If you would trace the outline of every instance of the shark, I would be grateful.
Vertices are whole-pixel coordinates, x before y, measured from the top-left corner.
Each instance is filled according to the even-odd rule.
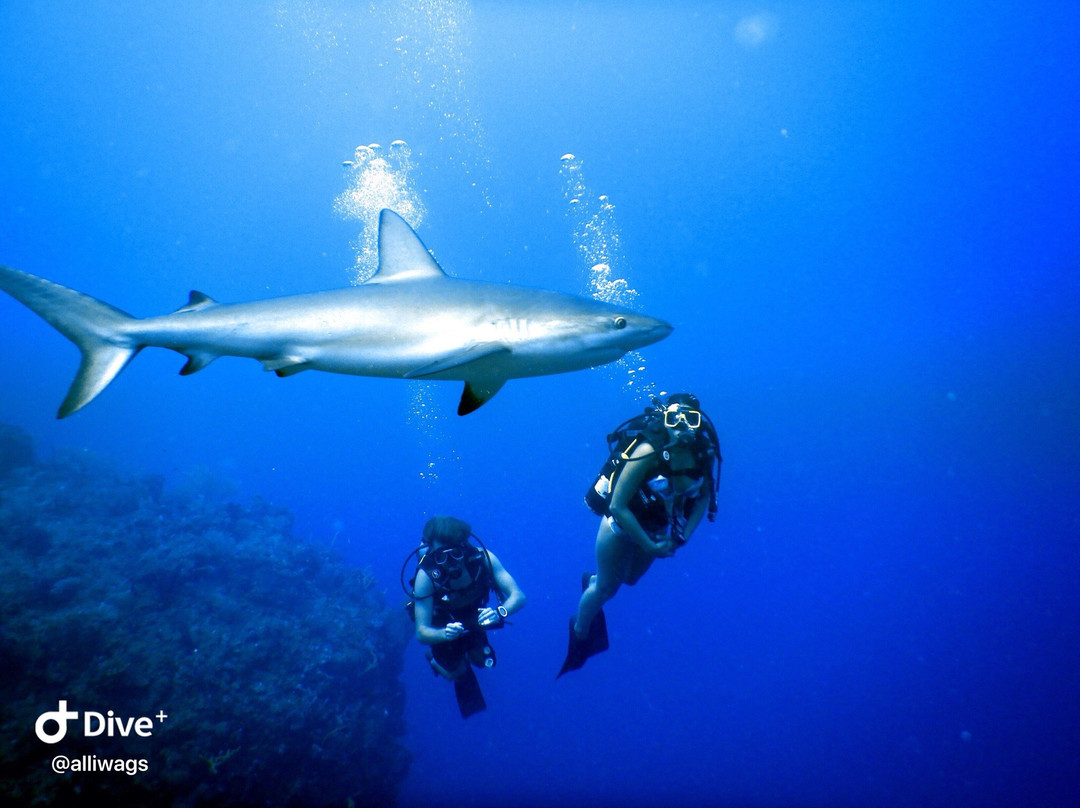
[[[169,314],[139,318],[88,295],[25,272],[0,265],[0,288],[38,314],[77,346],[82,356],[76,376],[56,415],[67,418],[98,396],[145,346],[174,350],[188,358],[179,374],[192,375],[222,356],[251,357],[282,378],[310,370],[361,376],[465,382],[457,412],[466,416],[491,399],[509,379],[557,374],[590,368],[617,360],[627,352],[660,341],[674,330],[668,322],[594,299],[518,285],[461,279],[448,275],[407,222],[391,209],[382,209],[379,218],[377,272],[363,284],[335,290],[237,303],[222,303],[193,290],[184,306]]]

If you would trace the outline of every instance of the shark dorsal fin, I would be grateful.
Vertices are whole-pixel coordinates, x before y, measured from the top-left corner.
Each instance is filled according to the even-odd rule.
[[[380,214],[379,229],[379,265],[376,273],[367,283],[383,283],[441,278],[446,277],[444,272],[416,234],[404,219],[390,209],[383,209]]]
[[[175,313],[197,311],[214,306],[218,305],[217,301],[208,296],[196,290],[191,290],[188,302],[183,306],[177,309]]]

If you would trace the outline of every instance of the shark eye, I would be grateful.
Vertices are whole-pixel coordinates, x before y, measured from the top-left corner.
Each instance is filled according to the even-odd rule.
[[[622,329],[626,327],[627,323],[626,318],[619,316],[614,319],[614,327],[617,329]]]

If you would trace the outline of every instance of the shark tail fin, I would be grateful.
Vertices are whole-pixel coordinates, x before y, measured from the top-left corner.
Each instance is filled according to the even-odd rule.
[[[72,341],[82,353],[82,360],[74,381],[59,409],[57,418],[67,417],[91,401],[107,386],[143,347],[133,339],[127,326],[135,320],[131,315],[82,293],[24,272],[0,266],[0,288],[35,312]]]

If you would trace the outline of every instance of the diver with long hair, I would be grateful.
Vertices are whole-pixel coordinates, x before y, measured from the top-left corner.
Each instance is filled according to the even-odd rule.
[[[558,676],[581,667],[589,657],[608,648],[606,620],[602,607],[624,584],[635,585],[656,559],[671,557],[687,542],[705,516],[714,519],[721,454],[716,431],[695,395],[677,392],[663,401],[656,398],[646,412],[621,424],[609,437],[610,457],[586,495],[586,502],[601,518],[596,538],[597,573],[582,576],[583,589],[576,615],[570,620],[568,653]]]

